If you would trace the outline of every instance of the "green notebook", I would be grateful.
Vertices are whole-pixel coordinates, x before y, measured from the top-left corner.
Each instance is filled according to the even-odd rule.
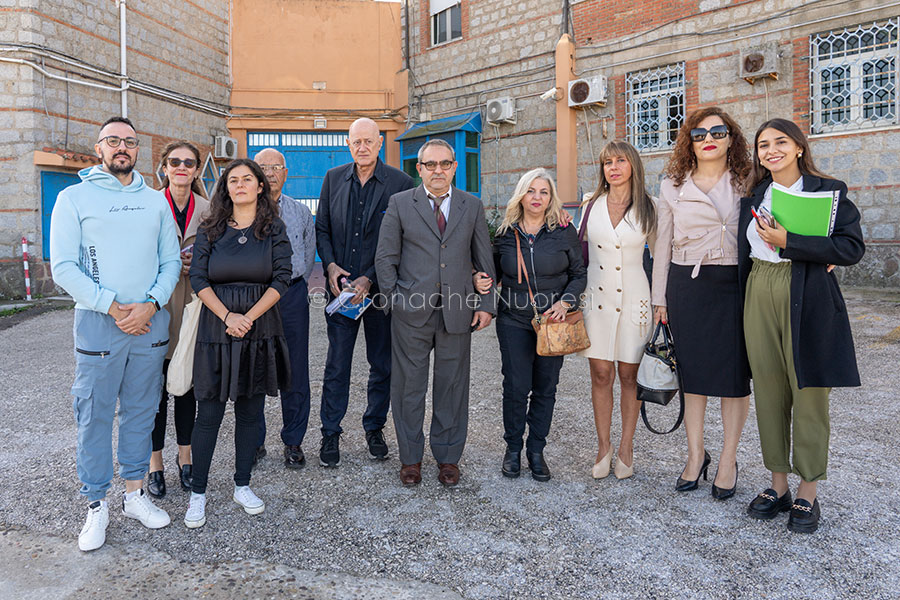
[[[772,183],[772,213],[776,220],[789,232],[801,235],[818,236],[830,236],[833,230],[840,195],[839,191],[808,192],[794,191],[777,183]]]

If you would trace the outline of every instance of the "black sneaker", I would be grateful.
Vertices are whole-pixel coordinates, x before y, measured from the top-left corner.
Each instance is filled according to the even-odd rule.
[[[388,449],[383,432],[383,429],[379,428],[379,429],[368,431],[365,434],[369,452],[372,459],[379,460],[386,460],[388,457]]]
[[[339,466],[340,462],[340,455],[339,446],[340,433],[323,435],[320,450],[320,465],[324,467],[331,468]]]
[[[298,445],[285,445],[284,450],[284,463],[287,468],[298,469],[304,466],[306,462],[302,448]]]
[[[267,455],[267,452],[265,446],[259,446],[256,450],[251,467],[252,468],[256,466],[259,461]]]
[[[789,530],[796,533],[812,533],[816,531],[818,527],[820,516],[820,508],[817,498],[812,505],[805,499],[798,498],[793,504],[791,510],[788,525]]]
[[[792,500],[790,491],[788,491],[780,497],[777,497],[777,493],[774,489],[768,488],[751,501],[747,509],[748,515],[756,519],[767,520],[775,518],[780,512],[786,512],[791,510]]]

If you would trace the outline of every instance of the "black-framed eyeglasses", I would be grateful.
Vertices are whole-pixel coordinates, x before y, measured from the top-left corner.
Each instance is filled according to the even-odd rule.
[[[123,138],[118,136],[107,136],[98,140],[98,143],[105,141],[108,146],[112,148],[116,148],[120,146],[120,144],[124,142],[126,148],[131,149],[138,147],[139,143],[138,139],[134,137],[127,137]]]
[[[175,157],[169,157],[167,160],[168,165],[173,168],[181,166],[183,164],[187,169],[194,168],[198,164],[197,160],[190,158],[182,159]]]
[[[693,128],[690,133],[691,140],[694,142],[701,142],[705,140],[708,134],[712,136],[713,139],[723,139],[728,136],[729,131],[726,125],[717,125],[708,129],[704,128]]]
[[[445,171],[450,169],[453,165],[455,161],[449,160],[445,160],[441,161],[435,161],[419,162],[418,164],[422,165],[425,169],[429,171],[433,171],[439,166]]]

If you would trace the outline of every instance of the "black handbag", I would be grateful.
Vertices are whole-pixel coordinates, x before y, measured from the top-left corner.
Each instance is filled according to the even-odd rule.
[[[587,225],[590,213],[593,207],[595,200],[591,200],[584,209],[578,233],[578,237],[581,247],[583,258],[583,265],[586,269],[589,264],[589,242],[585,240],[587,229]]]
[[[670,329],[666,323],[659,322],[656,327],[652,336],[646,345],[639,366],[637,377],[637,397],[641,402],[641,416],[646,426],[651,432],[659,434],[672,433],[680,427],[684,416],[684,396],[680,370],[676,356],[674,342]],[[650,424],[646,412],[646,403],[652,403],[667,406],[677,393],[679,397],[680,405],[678,417],[673,427],[668,431],[658,431]]]

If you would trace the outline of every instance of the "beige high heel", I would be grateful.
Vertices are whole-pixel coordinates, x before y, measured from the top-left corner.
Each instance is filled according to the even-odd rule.
[[[601,461],[597,462],[592,468],[592,477],[595,479],[602,479],[608,476],[610,472],[612,456],[613,452],[611,446],[608,452]]]
[[[632,465],[628,466],[625,465],[622,460],[617,457],[617,459],[614,471],[615,477],[620,480],[629,478],[633,476],[634,472],[634,459],[632,459]]]

